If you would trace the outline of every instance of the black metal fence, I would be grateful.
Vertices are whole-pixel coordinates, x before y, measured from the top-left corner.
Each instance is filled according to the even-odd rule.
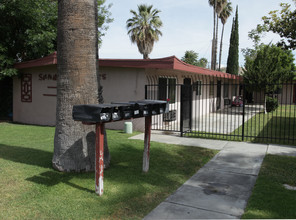
[[[180,109],[181,99],[179,94],[181,93],[181,86],[183,85],[175,84],[174,86],[164,85],[166,86],[156,85],[146,85],[145,88],[145,97],[146,99],[165,100],[169,101],[169,112],[162,115],[153,116],[152,119],[152,129],[157,130],[177,132],[180,132],[180,123],[181,125],[180,116]]]
[[[154,99],[169,100],[169,112],[163,115],[153,117],[152,125],[152,129],[165,131],[180,132],[181,136],[221,139],[226,140],[245,141],[269,143],[291,144],[296,146],[296,82],[291,82],[269,85],[273,88],[270,93],[262,92],[258,92],[258,87],[251,87],[237,81],[217,80],[206,83],[198,81],[191,85],[187,85],[175,84],[174,87],[167,85],[146,85],[145,92],[146,99]]]

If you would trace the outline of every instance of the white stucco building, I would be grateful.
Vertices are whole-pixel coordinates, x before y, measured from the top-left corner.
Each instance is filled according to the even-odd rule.
[[[193,93],[197,97],[192,105],[192,111],[199,109],[201,115],[209,112],[214,111],[218,108],[224,108],[225,99],[231,100],[240,88],[232,86],[233,82],[240,82],[240,77],[235,76],[217,71],[202,68],[184,63],[174,56],[156,59],[99,59],[99,68],[101,83],[103,87],[103,95],[105,103],[116,102],[124,102],[144,99],[146,94],[146,98],[161,99],[170,99],[170,109],[179,109],[181,97],[180,89],[179,85],[186,84],[191,84],[195,85]],[[13,121],[20,123],[55,126],[56,99],[57,61],[57,54],[54,53],[46,57],[14,65],[21,72],[21,78],[15,77],[13,81]],[[131,120],[133,121],[134,130],[143,130],[144,120],[142,119]],[[108,128],[123,129],[123,122],[109,123]],[[178,112],[175,121],[180,117]]]

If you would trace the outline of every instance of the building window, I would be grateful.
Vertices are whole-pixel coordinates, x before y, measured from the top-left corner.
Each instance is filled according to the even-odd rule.
[[[160,77],[159,80],[159,84],[158,99],[161,100],[169,100],[170,103],[175,103],[176,95],[176,78],[164,78]]]
[[[210,87],[209,94],[210,96],[214,96],[214,81],[210,81]]]
[[[202,88],[201,86],[202,82],[200,81],[196,81],[193,85],[193,89],[196,93],[196,96],[200,96],[202,93],[201,87]]]
[[[32,74],[23,74],[21,80],[21,101],[24,102],[32,102]]]
[[[224,84],[224,98],[228,98],[229,94],[229,84],[225,83]]]

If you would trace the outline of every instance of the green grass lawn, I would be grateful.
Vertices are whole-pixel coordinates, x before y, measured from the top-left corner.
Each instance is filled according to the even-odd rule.
[[[141,219],[173,192],[208,161],[215,155],[216,151],[199,148],[155,143],[151,142],[150,169],[146,174],[142,172],[143,141],[127,139],[132,135],[125,134],[120,131],[107,131],[111,160],[110,168],[104,172],[104,194],[101,198],[94,193],[94,172],[88,173],[62,173],[52,169],[51,162],[53,151],[53,145],[54,127],[31,126],[0,123],[0,219],[132,219]]]
[[[282,144],[289,145],[296,145],[296,105],[280,105],[275,111],[265,114],[262,112],[258,113],[244,123],[244,141],[254,142]],[[185,135],[191,137],[206,138],[224,140],[238,141],[242,141],[243,126],[241,126],[235,130],[231,133],[226,135],[217,133],[195,132],[189,133]]]
[[[288,190],[284,188],[283,184],[287,184],[296,187],[296,157],[281,156],[267,155],[265,158],[262,166],[257,180],[251,196],[244,214],[241,218],[248,219],[292,219],[296,219],[296,210],[295,206],[296,202],[296,191]]]
[[[296,109],[295,105],[281,105],[274,111],[266,114],[262,113],[257,114],[246,122],[244,129],[245,130],[244,134],[247,141],[255,142],[272,143],[283,144],[296,145]],[[242,135],[242,126],[232,133]]]

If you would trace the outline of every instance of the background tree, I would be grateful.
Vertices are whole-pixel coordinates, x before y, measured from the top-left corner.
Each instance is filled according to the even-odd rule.
[[[269,12],[269,16],[261,17],[264,23],[257,25],[257,28],[253,30],[249,33],[249,37],[256,43],[259,43],[264,33],[268,32],[272,32],[279,35],[283,39],[276,45],[283,47],[287,49],[296,49],[296,18],[295,20],[296,14],[296,9],[292,10],[291,4],[285,3],[280,3],[281,10],[276,10]],[[296,6],[296,0],[293,0],[293,1]]]
[[[9,77],[17,74],[17,70],[12,67],[17,62],[21,62],[46,56],[57,50],[57,0],[28,0],[24,1],[20,0],[8,1],[0,1],[0,80],[7,76]],[[98,18],[98,31],[99,45],[102,41],[102,38],[105,34],[108,28],[108,24],[113,21],[109,10],[112,5],[106,5],[106,0],[97,0],[99,13]]]
[[[288,50],[284,50],[274,45],[262,45],[258,49],[254,51],[245,57],[245,63],[243,77],[249,91],[263,91],[265,95],[265,113],[266,111],[266,95],[274,92],[281,87],[282,83],[292,79],[295,75],[295,69],[294,58],[292,52]]]
[[[227,63],[227,67],[226,72],[231,74],[238,75],[239,67],[239,40],[238,13],[238,5],[236,8],[236,13],[235,17],[233,21],[231,33],[229,50],[228,55]]]
[[[223,42],[224,28],[227,21],[232,12],[233,9],[232,8],[231,4],[232,4],[231,2],[227,2],[224,6],[222,11],[221,12],[219,17],[223,26],[222,27],[221,39],[220,44],[219,62],[219,71],[221,71],[221,66],[222,50]]]
[[[57,1],[39,0],[30,0],[22,1],[19,0],[15,1],[1,1],[0,6],[0,79],[6,76],[16,75],[17,71],[13,67],[14,63],[42,57],[48,55],[56,50],[56,40],[57,8]]]
[[[97,0],[98,10],[98,41],[99,47],[101,46],[103,39],[102,39],[105,35],[107,31],[109,28],[109,24],[113,22],[115,20],[111,17],[112,15],[109,8],[111,8],[113,4],[111,3],[107,5],[106,4],[106,0]]]
[[[163,36],[159,28],[162,27],[162,22],[158,14],[162,11],[156,9],[152,9],[152,5],[149,6],[144,4],[140,4],[142,5],[138,5],[138,13],[133,10],[129,10],[134,16],[126,21],[126,26],[128,30],[128,34],[130,37],[132,43],[136,43],[138,47],[139,52],[143,55],[143,59],[149,59],[149,55],[152,51],[155,42],[159,41],[159,36]]]
[[[206,58],[204,58],[198,59],[199,55],[195,51],[191,50],[190,51],[186,51],[184,56],[181,59],[183,62],[193,65],[205,68],[206,67],[208,62]]]
[[[184,62],[192,65],[196,65],[197,67],[198,61],[198,53],[197,53],[192,50],[188,51],[186,51],[184,56],[180,59]]]
[[[200,58],[198,62],[198,66],[199,66],[203,68],[207,68],[208,62],[209,61],[205,58]]]

